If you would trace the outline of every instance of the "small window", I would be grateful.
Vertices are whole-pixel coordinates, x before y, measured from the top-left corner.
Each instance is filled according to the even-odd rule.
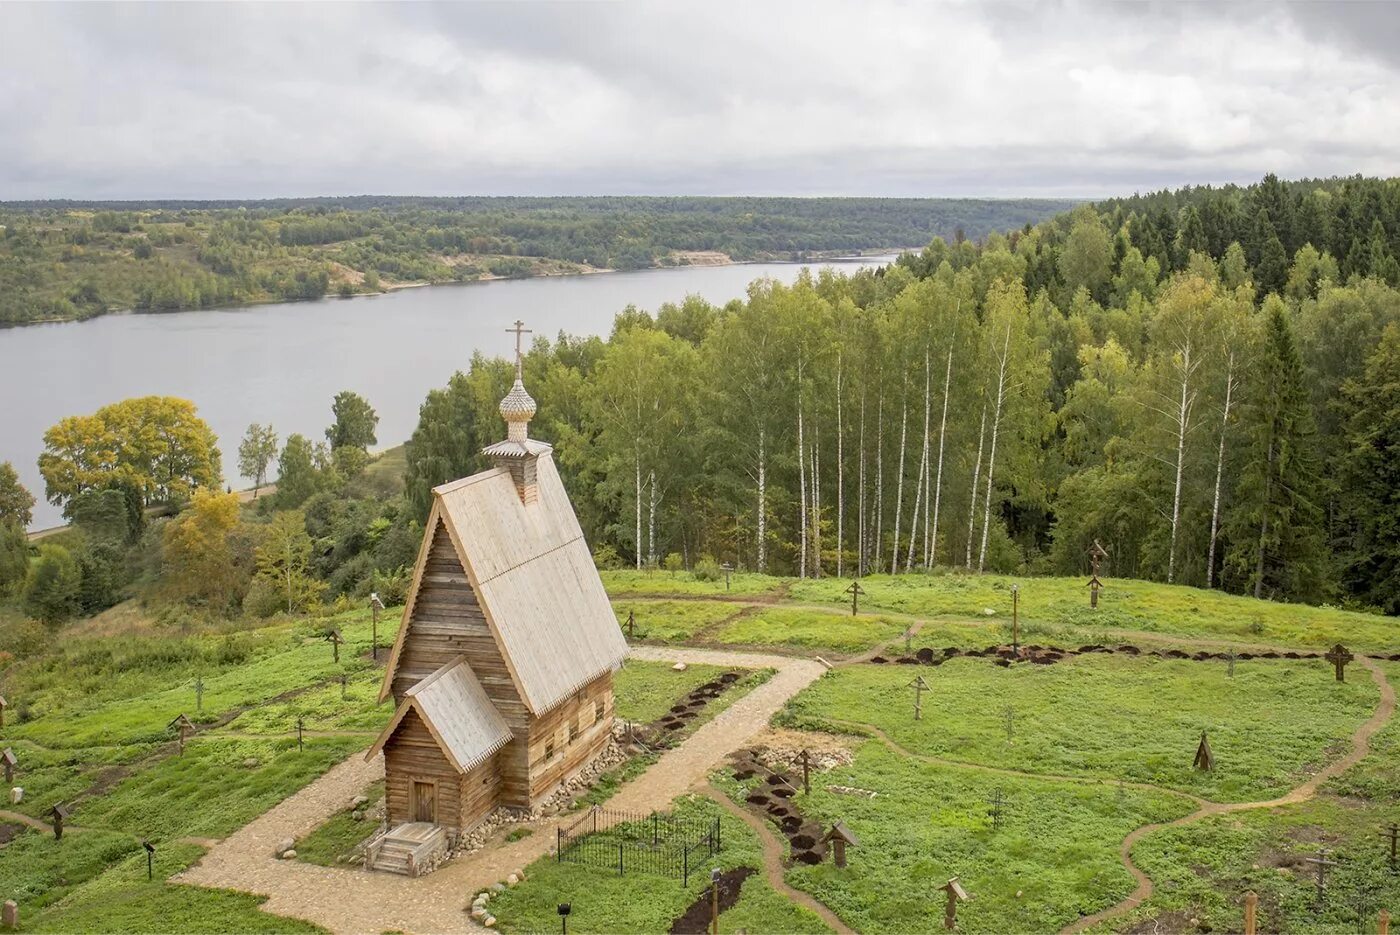
[[[552,759],[555,754],[555,743],[553,738],[546,743],[545,752],[545,756],[546,760]]]
[[[568,727],[568,743],[571,744],[575,742],[578,732],[578,727],[577,722],[571,720]]]
[[[605,712],[605,705],[604,700],[600,699],[595,701],[595,722],[604,720]]]

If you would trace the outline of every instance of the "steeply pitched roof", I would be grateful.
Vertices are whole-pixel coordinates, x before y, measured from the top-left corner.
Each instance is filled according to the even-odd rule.
[[[523,700],[536,715],[548,711],[591,680],[620,665],[628,650],[571,504],[550,455],[546,451],[537,460],[537,500],[524,504],[508,471],[492,469],[434,489],[436,510],[444,521]]]
[[[409,689],[390,723],[365,756],[370,759],[381,751],[408,712],[414,709],[452,764],[463,773],[484,761],[508,742],[513,735],[464,659],[459,658],[441,668]]]

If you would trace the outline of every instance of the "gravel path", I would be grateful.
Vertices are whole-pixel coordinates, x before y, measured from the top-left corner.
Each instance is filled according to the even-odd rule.
[[[273,853],[279,842],[302,837],[348,806],[352,798],[384,774],[382,757],[367,763],[357,754],[210,849],[199,863],[173,878],[174,882],[267,895],[263,911],[306,920],[338,933],[411,933],[480,931],[465,911],[473,895],[549,852],[555,840],[552,822],[519,841],[494,845],[457,859],[422,879],[274,859]],[[775,675],[701,727],[679,747],[668,751],[641,776],[626,785],[608,803],[608,807],[644,811],[666,808],[674,798],[703,784],[709,771],[767,727],[771,717],[791,697],[827,670],[818,662],[777,655],[637,646],[630,655],[640,659],[777,670]]]

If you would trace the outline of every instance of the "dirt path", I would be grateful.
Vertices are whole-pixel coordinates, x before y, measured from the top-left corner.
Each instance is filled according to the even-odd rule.
[[[762,846],[765,873],[772,888],[797,904],[815,913],[839,935],[852,935],[853,930],[846,926],[835,913],[808,893],[792,887],[785,882],[783,861],[784,845],[772,832],[767,822],[733,802],[727,795],[707,783],[703,788],[704,793],[734,816],[744,821],[759,836]]]
[[[1369,752],[1371,738],[1384,727],[1393,715],[1396,704],[1395,690],[1389,683],[1381,666],[1369,658],[1358,656],[1358,661],[1368,669],[1381,694],[1381,700],[1371,718],[1359,727],[1352,737],[1352,748],[1349,753],[1320,770],[1305,782],[1284,795],[1271,800],[1241,803],[1206,803],[1195,812],[1174,821],[1143,826],[1130,833],[1120,845],[1120,859],[1137,883],[1132,894],[1116,905],[1081,919],[1062,930],[1062,935],[1080,932],[1123,915],[1142,904],[1152,896],[1154,889],[1152,880],[1132,862],[1131,851],[1143,837],[1162,828],[1182,826],[1215,816],[1249,810],[1268,809],[1304,802],[1312,798],[1323,783],[1340,775],[1361,761]]]
[[[553,821],[541,824],[535,833],[517,841],[487,848],[454,861],[429,876],[418,879],[274,859],[273,852],[281,840],[301,838],[347,806],[367,786],[384,775],[382,757],[368,763],[356,754],[226,839],[214,844],[199,863],[172,878],[173,882],[236,890],[268,896],[263,911],[306,920],[336,932],[355,933],[398,931],[410,933],[479,931],[465,911],[473,895],[549,852],[554,843]],[[633,658],[744,668],[774,668],[777,674],[710,720],[679,746],[668,751],[642,775],[625,785],[608,803],[609,807],[641,811],[666,808],[674,798],[695,788],[718,763],[763,730],[785,702],[827,670],[818,662],[777,655],[656,647],[634,647]]]

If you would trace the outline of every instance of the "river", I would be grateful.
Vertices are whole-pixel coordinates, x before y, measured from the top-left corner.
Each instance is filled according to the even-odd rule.
[[[37,325],[0,331],[0,462],[11,461],[36,499],[32,529],[62,523],[59,509],[46,502],[37,466],[44,431],[65,416],[90,413],[108,403],[142,395],[171,395],[191,400],[219,437],[226,477],[236,486],[236,447],[250,422],[271,423],[282,438],[296,432],[318,440],[331,420],[330,403],[336,392],[350,388],[366,397],[379,413],[378,437],[382,446],[396,445],[410,436],[427,390],[445,385],[452,372],[466,368],[474,352],[505,356],[514,346],[505,329],[518,318],[537,334],[554,338],[561,330],[576,335],[608,334],[615,314],[630,304],[649,310],[695,293],[717,305],[743,296],[750,281],[766,276],[790,284],[803,266],[771,263],[667,269],[406,288],[381,295],[179,313],[110,315],[86,322]],[[888,257],[823,261],[820,265],[847,269],[889,261]]]

